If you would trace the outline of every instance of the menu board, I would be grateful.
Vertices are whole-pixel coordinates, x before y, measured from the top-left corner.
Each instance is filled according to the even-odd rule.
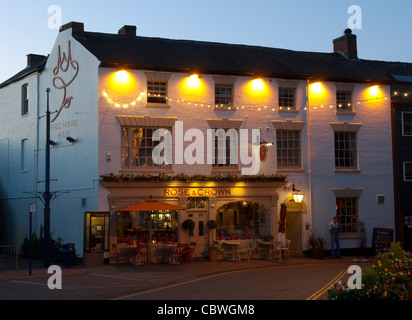
[[[391,243],[394,241],[393,238],[393,229],[381,228],[373,228],[373,234],[372,245],[374,256],[378,253],[388,251],[390,248]]]

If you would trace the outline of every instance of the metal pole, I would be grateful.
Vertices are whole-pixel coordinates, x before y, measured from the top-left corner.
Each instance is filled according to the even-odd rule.
[[[29,214],[30,216],[29,229],[30,227],[29,234],[29,238],[30,236],[29,243],[29,275],[33,274],[32,273],[32,214],[31,209]]]
[[[45,167],[45,185],[44,202],[45,206],[44,211],[44,267],[48,268],[50,263],[50,196],[51,198],[50,191],[50,120],[49,101],[49,97],[50,89],[48,88],[46,89],[47,95],[47,101],[46,124],[46,144]]]

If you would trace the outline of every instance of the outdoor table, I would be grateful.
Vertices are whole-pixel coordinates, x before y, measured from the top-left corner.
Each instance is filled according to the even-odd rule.
[[[145,263],[142,263],[141,260],[141,251],[146,249],[146,264],[148,260],[148,250],[149,245],[148,244],[144,244],[140,243],[135,245],[130,245],[128,246],[129,250],[129,252],[133,250],[133,251],[136,250],[136,260],[134,264],[137,265],[144,265]]]
[[[259,258],[260,256],[260,249],[264,249],[268,254],[269,259],[270,257],[270,251],[273,247],[273,243],[270,241],[264,241],[260,240],[258,243],[259,249]]]
[[[232,258],[230,260],[234,261],[234,257],[235,251],[241,243],[240,240],[221,240],[220,242],[226,246],[227,246],[227,250],[232,252]]]
[[[176,261],[175,257],[172,253],[176,248],[176,244],[170,243],[163,243],[164,253],[164,257],[163,261],[166,262],[168,262],[172,264],[177,264],[180,263]],[[173,259],[171,263],[169,260],[170,259],[169,255],[172,254],[172,258]],[[167,254],[167,258],[166,260],[166,256]]]

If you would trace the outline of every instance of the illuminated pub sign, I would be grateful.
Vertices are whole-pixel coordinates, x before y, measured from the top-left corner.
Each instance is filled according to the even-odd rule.
[[[193,197],[197,196],[201,197],[208,196],[231,196],[232,192],[231,188],[166,188],[162,190],[163,196],[188,196]]]

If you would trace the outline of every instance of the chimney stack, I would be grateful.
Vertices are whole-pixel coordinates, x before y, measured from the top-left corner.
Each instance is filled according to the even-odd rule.
[[[84,33],[84,24],[79,22],[70,22],[66,24],[61,26],[59,30],[59,32],[61,32],[68,29],[72,29],[72,35],[83,35]]]
[[[118,35],[131,36],[136,36],[137,32],[136,33],[137,29],[136,26],[126,25],[125,25],[118,31]]]
[[[27,66],[29,66],[33,63],[38,60],[47,57],[43,55],[33,54],[28,54],[27,57]]]
[[[344,30],[344,35],[338,38],[333,40],[334,50],[335,53],[339,53],[338,52],[343,54],[350,59],[356,59],[358,58],[357,51],[357,39],[356,35],[352,34],[352,30],[348,28]]]

